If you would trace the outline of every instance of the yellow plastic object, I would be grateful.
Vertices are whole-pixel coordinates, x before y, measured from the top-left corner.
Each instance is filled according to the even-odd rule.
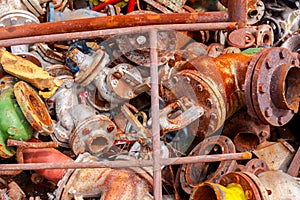
[[[190,197],[190,200],[246,200],[248,199],[246,194],[241,186],[241,185],[233,183],[230,184],[226,187],[223,186],[219,184],[209,183],[211,182],[207,182],[200,184],[193,189],[193,192]]]
[[[4,71],[31,84],[35,87],[41,90],[47,89],[51,91],[56,89],[62,85],[62,81],[54,77],[50,76],[50,74],[39,67],[33,63],[25,59],[15,55],[5,50],[0,50],[0,62],[3,67]],[[50,95],[48,94],[47,98]]]

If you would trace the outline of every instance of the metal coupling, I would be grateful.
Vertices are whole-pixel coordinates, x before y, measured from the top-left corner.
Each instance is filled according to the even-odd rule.
[[[75,129],[71,132],[69,141],[70,140],[69,144],[71,148],[76,155],[86,152],[88,152],[96,156],[101,154],[107,151],[113,145],[114,139],[114,135],[117,131],[117,127],[107,116],[103,115],[96,115],[94,110],[90,107],[82,104],[79,104],[72,107],[69,111],[73,119],[75,125]]]
[[[1,145],[0,152],[0,156],[4,158],[8,158],[14,156],[15,152],[14,148],[8,147],[6,143],[7,139],[26,140],[31,138],[34,130],[30,125],[26,119],[19,106],[15,100],[15,96],[13,88],[10,88],[2,92],[0,96],[0,108],[1,112],[0,123],[0,147]]]
[[[215,162],[199,163],[183,164],[180,169],[179,176],[181,187],[187,194],[191,194],[194,187],[201,183],[206,182],[210,182],[217,183],[221,179],[223,175],[229,172],[235,171],[237,167],[237,162],[234,160],[227,161]],[[189,156],[193,156],[208,155],[218,154],[235,153],[235,147],[232,141],[228,137],[220,135],[222,136],[214,136],[207,138],[201,142],[190,152]]]
[[[270,126],[262,123],[262,122],[257,119],[253,118],[249,116],[246,111],[242,111],[235,114],[230,118],[227,120],[223,128],[222,134],[227,136],[231,138],[233,141],[237,150],[238,151],[242,152],[247,151],[253,151],[260,144],[266,141],[270,136]]]

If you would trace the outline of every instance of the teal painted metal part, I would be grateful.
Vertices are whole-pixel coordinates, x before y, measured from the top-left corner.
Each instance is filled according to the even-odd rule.
[[[6,158],[13,156],[15,153],[14,149],[6,146],[6,139],[23,140],[27,140],[31,138],[34,131],[33,129],[26,119],[15,99],[13,87],[4,91],[3,92],[0,97],[0,156]]]

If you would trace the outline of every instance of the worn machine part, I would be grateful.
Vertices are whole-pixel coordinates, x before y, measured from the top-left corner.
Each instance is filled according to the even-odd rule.
[[[0,97],[0,107],[2,116],[0,122],[0,143],[1,141],[0,150],[0,156],[6,158],[13,156],[15,152],[12,147],[7,147],[6,142],[8,138],[19,140],[27,140],[31,138],[33,133],[33,129],[28,122],[25,117],[17,103],[16,104],[13,88],[10,88],[4,91],[3,91]]]
[[[273,46],[274,40],[274,35],[273,30],[271,26],[266,24],[262,24],[262,25],[257,26],[257,29],[254,34],[255,34],[256,38],[256,46],[258,47],[262,46],[266,46],[270,47]]]
[[[91,55],[88,55],[83,53],[76,48],[74,48],[69,52],[67,56],[69,56],[72,60],[74,62],[78,65],[79,69],[79,70],[75,75],[75,81],[83,86],[86,86],[93,81],[98,74],[109,62],[109,56],[104,51],[100,49],[95,52]]]
[[[281,25],[280,27],[278,20],[272,17],[268,16],[264,16],[258,23],[259,25],[266,24],[270,26],[271,26],[272,29],[274,34],[274,41],[278,41],[282,36],[283,34],[281,29]]]
[[[263,172],[268,171],[270,170],[266,162],[263,160],[255,158],[254,158],[250,160],[249,160],[245,166],[243,167],[241,171],[252,173],[257,176],[259,174]]]
[[[71,132],[70,137],[70,146],[73,151],[76,155],[86,152],[88,152],[94,155],[98,156],[105,152],[113,145],[114,139],[114,134],[116,133],[117,129],[116,125],[105,115],[96,115],[93,109],[86,105],[79,104],[72,107],[69,111],[72,116],[74,123],[76,128]]]
[[[292,146],[285,141],[280,141],[282,142],[267,142],[263,143],[255,150],[253,152],[258,158],[266,162],[268,166],[271,170],[281,170],[285,172],[286,172],[295,152],[295,151]]]
[[[49,110],[49,107],[51,112],[54,112],[53,110],[55,110],[55,114],[56,114],[57,120],[54,124],[54,133],[50,135],[53,140],[59,143],[60,146],[65,147],[69,147],[69,139],[71,131],[75,128],[74,122],[72,117],[68,110],[79,103],[78,100],[75,89],[74,88],[74,78],[71,76],[63,75],[65,76],[60,76],[56,77],[60,79],[64,82],[63,83],[62,87],[50,98],[46,100],[47,106]]]
[[[249,0],[248,3],[248,9],[247,16],[248,14],[247,23],[248,25],[252,25],[256,23],[260,20],[261,20],[264,15],[265,7],[263,1],[259,0]]]
[[[26,148],[22,150],[23,158],[23,162],[26,163],[48,163],[52,162],[63,163],[74,161],[72,159],[59,151],[53,148],[43,148],[39,149],[31,148]],[[35,170],[37,174],[38,173],[42,175],[47,179],[57,184],[58,182],[63,176],[67,171],[67,169],[44,169],[42,170]]]
[[[75,198],[94,197],[101,197],[101,200],[118,199],[130,200],[133,199],[141,199],[150,200],[154,198],[149,194],[152,188],[150,183],[144,178],[135,172],[130,171],[125,169],[120,169],[120,170],[108,168],[95,168],[93,169],[85,168],[81,169],[69,170],[66,174],[62,179],[58,185],[59,186],[56,192],[56,198],[59,199],[70,200]],[[81,154],[76,160],[75,162],[95,162],[96,158],[87,154]],[[149,177],[149,181],[153,178]],[[143,174],[144,177],[147,174]]]
[[[14,91],[16,99],[22,111],[26,118],[33,128],[41,134],[44,135],[48,135],[54,131],[53,123],[51,118],[43,101],[39,96],[35,90],[28,84],[26,82],[20,81],[14,85]]]
[[[169,79],[161,84],[165,87],[162,93],[162,98],[168,103],[174,102],[181,97],[185,96],[202,106],[205,111],[203,116],[193,124],[193,128],[198,130],[192,132],[196,132],[198,136],[207,136],[213,133],[223,125],[225,118],[230,116],[238,110],[246,106],[242,89],[242,85],[244,84],[248,63],[252,56],[241,54],[223,54],[216,58],[204,57],[198,57],[173,70]],[[195,123],[199,123],[198,127]]]
[[[229,173],[224,175],[220,181],[220,184],[224,186],[228,186],[228,185],[233,183],[235,184],[239,184],[242,188],[243,189],[246,196],[246,199],[253,200],[261,199],[262,200],[269,200],[267,191],[259,180],[256,176],[250,173],[245,172],[231,172]]]
[[[25,10],[11,10],[0,14],[0,27],[4,27],[15,26],[30,24],[37,24],[39,23],[39,19],[36,16],[29,12]],[[29,50],[29,45],[19,45],[15,46],[11,46],[11,49],[12,53],[19,53],[28,52]]]
[[[193,190],[193,191],[189,199],[192,200],[227,200],[231,199],[238,200],[242,200],[247,199],[244,191],[240,184],[233,183],[229,184],[225,187],[219,184],[209,182],[205,182],[196,186]]]
[[[202,107],[197,105],[196,103],[185,97],[181,98],[175,102],[168,105],[160,111],[160,117],[159,115],[160,121],[161,133],[165,133],[170,132],[177,131],[187,126],[199,118],[204,114],[204,111]],[[151,124],[151,119],[148,121],[148,125]]]
[[[225,47],[223,47],[225,46],[219,43],[213,43],[211,44],[207,47],[207,50],[208,56],[215,57],[217,57],[223,53]]]
[[[244,49],[244,48],[248,48],[254,45],[255,43],[255,37],[251,32],[246,29],[238,29],[233,31],[228,35],[228,39],[227,41],[229,45],[239,48]]]
[[[265,141],[269,138],[270,134],[270,126],[262,123],[259,120],[248,115],[246,111],[242,111],[237,113],[227,120],[223,128],[223,130],[222,134],[227,136],[233,139],[233,141],[237,150],[241,152],[246,151],[250,151],[254,150],[257,146]]]
[[[7,89],[12,88],[13,88],[14,84],[19,80],[15,77],[7,75],[6,75],[2,77],[1,76],[0,83],[0,94]]]
[[[0,50],[0,62],[3,67],[4,71],[16,77],[26,81],[30,83],[37,88],[42,90],[47,89],[48,89],[52,92],[44,93],[47,97],[49,93],[51,94],[56,91],[56,90],[62,83],[60,80],[53,77],[49,75],[50,74],[44,71],[44,70],[33,63],[21,57],[12,54],[5,50]]]
[[[269,194],[269,200],[276,200],[281,198],[290,199],[295,199],[299,198],[300,192],[300,185],[298,181],[293,177],[283,172],[278,170],[279,171],[269,171],[258,174],[258,177],[260,181],[264,186],[268,192]]]
[[[41,6],[39,1],[37,0],[22,0],[23,4],[27,7],[27,9],[33,13],[36,17],[40,17],[38,16],[43,15],[45,14],[42,7]]]
[[[185,164],[181,166],[180,171],[180,181],[182,189],[188,194],[191,194],[193,188],[197,185],[206,181],[216,183],[221,179],[222,175],[235,170],[237,167],[236,161],[220,161],[222,162],[210,163],[199,163]],[[191,151],[189,155],[192,156],[207,155],[218,154],[235,153],[235,148],[233,143],[230,139],[225,136],[214,136],[207,138],[200,143]]]
[[[141,33],[125,34],[118,36],[114,36],[118,46],[122,53],[124,55],[131,61],[141,66],[150,67],[150,49],[149,32],[139,32]],[[162,65],[168,62],[168,61],[174,54],[176,46],[176,33],[173,31],[165,31],[161,30],[163,31],[158,31],[157,39],[158,47],[157,46],[158,54],[158,65]]]
[[[296,56],[291,53],[288,49],[277,47],[268,49],[264,49],[254,56],[251,60],[247,71],[245,85],[244,85],[247,108],[250,115],[259,119],[264,123],[274,126],[281,126],[289,122],[296,112],[298,112],[299,100],[300,102],[298,91],[299,91],[300,83],[299,79],[300,75],[299,61]]]
[[[300,43],[299,41],[300,35],[299,33],[295,33],[297,34],[294,34],[288,38],[286,40],[281,46],[281,47],[286,48],[293,52],[298,52],[299,54],[300,48]]]
[[[8,189],[7,194],[9,198],[9,199],[20,200],[25,198],[26,196],[24,192],[20,187],[15,181],[13,181],[8,184]]]

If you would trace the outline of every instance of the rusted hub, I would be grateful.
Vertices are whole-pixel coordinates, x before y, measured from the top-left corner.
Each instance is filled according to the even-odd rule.
[[[236,166],[236,161],[232,160],[230,161],[224,161],[213,163],[198,163],[186,164],[182,165],[180,173],[180,180],[181,186],[184,191],[189,194],[192,192],[193,187],[201,183],[206,181],[216,183],[221,179],[222,175],[235,170]],[[189,155],[192,156],[208,155],[230,153],[235,153],[235,148],[233,143],[228,137],[224,136],[214,136],[205,139],[200,143],[191,151]]]
[[[259,159],[253,158],[255,159],[251,159],[242,170],[242,171],[252,173],[257,176],[257,175],[261,173],[261,172],[268,171],[270,170],[266,162],[260,159]]]
[[[199,71],[189,69],[185,69],[173,75],[170,79],[163,83],[165,87],[164,93],[162,96],[166,102],[174,102],[178,99],[185,96],[195,102],[205,110],[205,111],[201,118],[192,123],[190,127],[190,132],[200,137],[204,137],[214,133],[217,129],[221,127],[225,119],[226,112],[225,108],[224,99],[221,94],[214,82],[199,73]]]
[[[221,185],[226,186],[231,183],[233,183],[240,184],[242,187],[246,195],[248,200],[255,200],[262,199],[261,194],[257,187],[256,183],[248,176],[244,173],[240,172],[232,172],[223,176],[220,182]],[[264,200],[266,200],[265,198]]]
[[[252,25],[258,22],[263,17],[265,9],[265,5],[264,5],[263,1],[259,0],[249,0],[248,3],[248,18],[247,23],[248,25]]]
[[[107,117],[103,115],[95,115],[86,119],[76,126],[75,130],[70,134],[70,146],[75,154],[77,155],[85,152],[89,152],[93,155],[97,155],[101,154],[109,149],[113,145],[114,139],[113,141],[114,135],[117,131],[116,125]]]
[[[20,81],[14,85],[14,92],[18,103],[27,120],[35,130],[44,135],[48,135],[54,131],[52,119],[51,118],[43,101],[42,100],[33,88],[26,83],[22,81]]]
[[[299,61],[288,49],[277,47],[276,48],[264,49],[251,60],[246,76],[245,89],[245,94],[248,112],[251,116],[259,118],[263,122],[275,126],[281,126],[289,122],[296,112],[298,112],[299,100],[300,74]]]
[[[116,37],[116,41],[121,52],[131,61],[141,66],[150,67],[150,47],[149,32],[144,32],[146,33],[140,32],[142,33],[128,34],[124,34]],[[168,61],[174,54],[176,46],[176,33],[173,31],[158,31],[157,35],[158,65],[162,65],[168,62]]]
[[[271,26],[266,24],[262,24],[257,27],[256,36],[256,45],[259,46],[265,46],[263,45],[269,46],[273,46],[274,40],[274,35],[273,30]]]
[[[232,117],[227,120],[223,129],[223,134],[233,139],[237,151],[242,151],[240,152],[254,150],[258,145],[265,141],[270,135],[270,129],[269,125],[264,124],[255,118],[250,117],[245,110],[237,113]]]

